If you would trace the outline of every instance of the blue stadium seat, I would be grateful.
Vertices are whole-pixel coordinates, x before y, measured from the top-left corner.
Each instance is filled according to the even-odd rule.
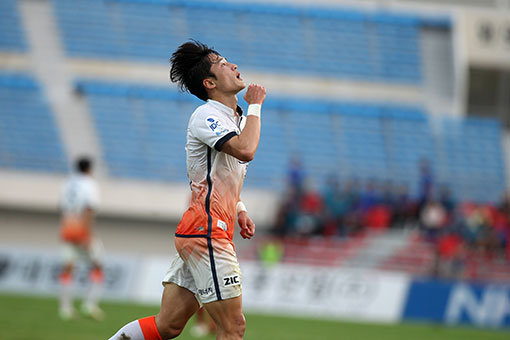
[[[271,97],[264,104],[264,118],[257,157],[250,164],[245,186],[278,189],[283,189],[290,155],[301,159],[309,176],[319,184],[331,173],[343,178],[356,178],[361,181],[376,180],[390,180],[408,185],[415,195],[418,189],[420,161],[429,160],[438,183],[449,183],[454,194],[477,200],[498,199],[504,179],[500,137],[501,127],[496,121],[471,118],[459,120],[441,119],[443,128],[439,133],[433,129],[430,119],[421,108],[388,105],[375,103],[338,102]],[[76,86],[87,97],[103,146],[104,156],[113,176],[184,182],[186,170],[184,153],[185,133],[189,115],[201,102],[165,88],[88,81],[79,81]]]
[[[243,68],[266,72],[321,76],[333,78],[350,78],[364,80],[416,84],[422,81],[419,31],[423,21],[413,16],[380,12],[371,13],[351,10],[301,9],[297,7],[262,4],[243,5],[232,2],[210,1],[154,1],[126,0],[109,2],[101,0],[52,0],[67,53],[72,56],[112,59],[140,60],[146,62],[166,63],[172,51],[181,43],[192,37],[213,46],[235,63],[242,61]],[[211,18],[215,18],[215,25],[209,25]]]
[[[66,155],[53,117],[43,97],[35,80],[27,74],[4,72],[0,72],[0,168],[50,172],[65,172],[68,168]]]
[[[2,0],[0,3],[0,51],[17,52],[25,52],[27,49],[24,33],[18,8],[18,1],[14,0]]]

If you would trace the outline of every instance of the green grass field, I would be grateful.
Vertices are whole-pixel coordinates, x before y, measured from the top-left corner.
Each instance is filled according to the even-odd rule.
[[[129,321],[145,316],[152,315],[158,312],[158,308],[130,304],[112,303],[103,303],[102,306],[106,313],[106,321],[98,322],[85,318],[64,322],[57,317],[56,298],[26,297],[22,296],[0,295],[0,340],[105,340],[115,333],[117,329]],[[247,314],[247,329],[245,339],[250,340],[275,340],[290,339],[294,340],[331,339],[365,340],[369,339],[380,340],[392,339],[427,340],[444,339],[475,340],[510,339],[510,332],[483,330],[468,328],[453,328],[434,325],[417,324],[385,325],[353,323],[267,316]],[[191,321],[178,339],[192,339],[188,331]],[[209,340],[214,338],[203,338]]]

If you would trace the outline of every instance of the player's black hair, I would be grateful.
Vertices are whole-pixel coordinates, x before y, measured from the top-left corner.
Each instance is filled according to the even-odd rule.
[[[209,57],[209,54],[220,55],[217,51],[198,41],[191,40],[179,46],[177,50],[173,53],[170,59],[171,66],[170,75],[170,80],[177,83],[179,87],[182,91],[188,91],[200,99],[205,101],[209,98],[207,92],[203,84],[203,79],[210,77],[216,78],[210,71],[212,63]]]
[[[91,159],[87,157],[81,157],[76,160],[75,167],[76,171],[80,173],[88,173],[92,168],[92,163],[93,163]]]

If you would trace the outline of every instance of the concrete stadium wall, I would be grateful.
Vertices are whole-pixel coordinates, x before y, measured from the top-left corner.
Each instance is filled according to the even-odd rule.
[[[173,223],[178,222],[186,209],[190,198],[190,190],[187,184],[139,181],[115,179],[107,177],[101,177],[97,179],[101,195],[101,201],[98,214],[106,217],[153,221],[169,221]],[[59,208],[59,194],[66,177],[61,175],[51,175],[39,173],[12,171],[0,171],[0,207],[20,209],[27,211],[41,211],[56,214]],[[249,214],[259,228],[269,227],[273,223],[278,205],[279,197],[278,193],[253,189],[245,189],[242,194],[242,198],[248,210]]]

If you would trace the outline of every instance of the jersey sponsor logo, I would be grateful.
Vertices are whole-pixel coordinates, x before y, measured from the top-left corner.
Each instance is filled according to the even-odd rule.
[[[206,122],[207,126],[218,136],[228,131],[227,129],[223,127],[221,123],[217,118],[213,116],[209,116],[208,118],[207,116]]]
[[[227,231],[227,226],[226,222],[222,221],[223,220],[218,220],[217,222],[217,226],[221,228],[225,231]]]
[[[225,277],[223,278],[223,282],[225,287],[239,285],[241,284],[239,275],[232,275],[234,276]]]
[[[198,289],[198,292],[200,296],[205,296],[213,294],[213,288],[211,287],[207,287],[209,288],[202,289]]]

